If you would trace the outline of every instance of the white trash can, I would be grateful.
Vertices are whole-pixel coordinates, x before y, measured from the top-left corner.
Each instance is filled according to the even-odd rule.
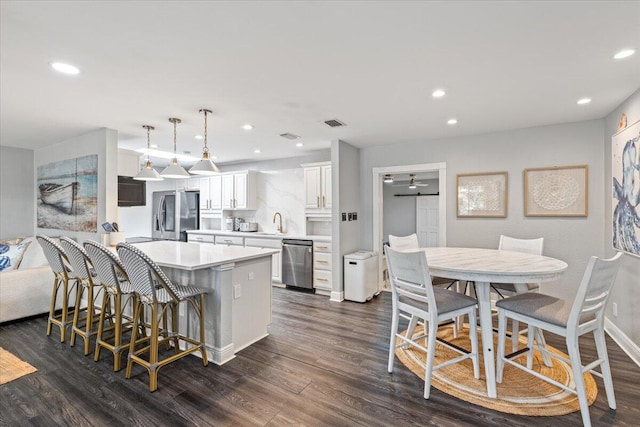
[[[365,302],[373,297],[378,292],[378,254],[375,252],[361,250],[344,256],[344,279],[345,299],[358,302]]]

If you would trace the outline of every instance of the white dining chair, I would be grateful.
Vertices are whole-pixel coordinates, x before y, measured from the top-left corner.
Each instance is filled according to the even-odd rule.
[[[452,346],[448,342],[439,340],[439,342],[460,354],[460,356],[434,366],[438,325],[441,321],[454,319],[468,314],[470,325],[475,325],[477,300],[468,296],[432,286],[425,251],[401,252],[386,246],[385,250],[389,269],[392,292],[392,319],[388,363],[388,372],[392,374],[396,348],[410,345],[426,352],[424,398],[428,400],[430,393],[432,371],[468,359],[472,360],[474,377],[479,380],[479,364],[477,331],[475,327],[470,327],[469,335],[471,344],[471,352],[466,351],[457,346]],[[413,336],[418,318],[424,321],[424,335]],[[410,320],[405,334],[400,333],[398,329],[401,317]],[[399,338],[401,344],[395,344]],[[426,346],[421,344],[426,339]]]
[[[401,236],[389,235],[389,246],[396,251],[412,251],[420,249],[418,238],[416,233],[405,236]],[[434,286],[443,286],[447,289],[451,289],[456,284],[455,292],[459,292],[460,285],[459,281],[440,277],[431,276],[431,281]],[[456,319],[454,323],[454,337],[457,337],[458,333],[462,326],[462,322],[460,319]]]
[[[418,238],[416,233],[405,236],[401,236],[389,235],[389,246],[397,251],[416,250],[420,248]]]
[[[591,426],[588,404],[583,376],[586,371],[603,378],[609,407],[615,410],[616,404],[604,333],[604,312],[620,263],[622,253],[618,253],[615,257],[608,259],[601,259],[594,256],[590,258],[575,298],[571,301],[539,293],[523,293],[497,302],[499,322],[499,337],[496,381],[502,383],[505,362],[569,392],[577,395],[584,426]],[[535,349],[554,358],[560,359],[570,364],[573,372],[575,388],[564,385],[533,370],[533,353]],[[505,355],[506,325],[508,318],[528,323],[528,346],[526,367]],[[534,334],[538,328],[565,337],[569,360],[547,350],[546,346],[536,345],[533,340]],[[593,331],[598,356],[596,360],[583,367],[579,347],[579,337]],[[599,365],[601,372],[593,371]]]
[[[542,255],[543,252],[544,238],[524,239],[515,238],[503,235],[500,235],[498,249],[501,250],[526,253],[536,255]],[[509,297],[518,294],[526,292],[539,292],[539,284],[535,283],[518,284],[510,283],[491,283],[491,289],[501,298]],[[517,351],[520,332],[520,326],[518,320],[513,320],[511,337],[512,343],[512,351]],[[545,346],[544,336],[541,330],[536,338],[541,345]],[[544,361],[547,366],[551,366],[551,360],[545,356]]]

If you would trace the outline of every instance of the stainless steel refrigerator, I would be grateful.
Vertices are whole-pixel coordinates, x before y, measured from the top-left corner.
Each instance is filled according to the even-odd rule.
[[[162,240],[176,240],[187,241],[187,230],[197,230],[199,227],[199,191],[163,191],[153,193],[152,214],[152,238]]]

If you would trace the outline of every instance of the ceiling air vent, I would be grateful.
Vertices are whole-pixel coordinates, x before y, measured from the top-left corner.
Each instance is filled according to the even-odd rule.
[[[324,123],[333,128],[338,127],[345,126],[345,123],[342,122],[336,119],[332,119],[324,121]]]
[[[282,137],[290,140],[294,140],[300,138],[300,137],[294,134],[290,133],[284,133],[279,135]]]

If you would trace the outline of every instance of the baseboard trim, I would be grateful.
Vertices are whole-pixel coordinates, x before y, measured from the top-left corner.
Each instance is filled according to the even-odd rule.
[[[605,316],[605,323],[604,327],[605,331],[620,347],[632,360],[634,363],[640,367],[640,347],[630,340],[630,338],[626,335],[612,322]]]

